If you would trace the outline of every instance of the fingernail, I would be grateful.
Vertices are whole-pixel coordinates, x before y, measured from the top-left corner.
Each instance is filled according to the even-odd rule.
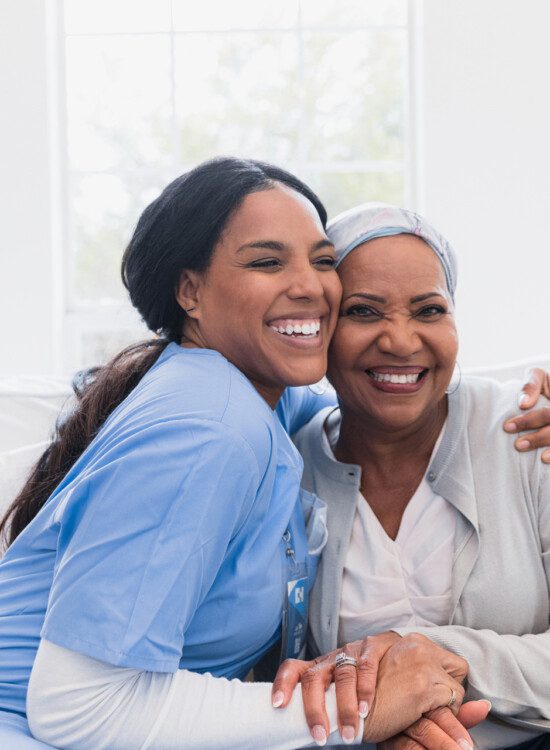
[[[351,726],[344,726],[342,730],[342,737],[343,743],[347,745],[352,744],[355,738],[355,729]]]
[[[272,707],[277,708],[281,706],[284,700],[284,693],[281,691],[276,691],[273,696],[272,699]]]
[[[528,440],[523,439],[516,442],[516,448],[520,450],[524,450],[529,448],[530,444]]]
[[[550,464],[550,451],[547,451],[542,454],[541,458],[544,463]]]
[[[519,396],[518,400],[518,404],[520,407],[529,400],[529,395],[525,393],[523,393]]]
[[[489,700],[485,699],[481,699],[488,705],[488,708],[489,712],[492,708],[492,704]]]
[[[323,746],[326,744],[327,738],[326,732],[323,726],[319,725],[315,725],[311,731],[312,736],[314,740],[318,746]]]
[[[360,718],[364,719],[367,717],[369,710],[368,703],[365,701],[361,701],[359,704],[358,710]]]
[[[504,426],[504,430],[508,432],[513,432],[517,430],[517,424],[514,422],[506,422]]]
[[[473,746],[466,740],[464,739],[459,739],[457,743],[462,749],[463,750],[474,750]]]

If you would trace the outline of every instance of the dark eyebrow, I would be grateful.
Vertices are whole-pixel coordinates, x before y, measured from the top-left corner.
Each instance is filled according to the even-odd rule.
[[[280,252],[285,250],[288,246],[281,242],[272,240],[262,240],[248,243],[247,243],[238,248],[237,253],[249,248],[256,249],[265,249]],[[326,247],[333,248],[333,243],[326,237],[312,245],[311,250],[315,251]]]
[[[371,294],[365,293],[354,293],[346,296],[344,299],[347,300],[353,297],[357,297],[365,299],[383,304],[385,304],[387,300],[383,297]]]
[[[344,297],[344,300],[348,300],[352,297],[357,297],[380,303],[381,304],[386,304],[387,301],[386,298],[377,295],[366,293],[354,293]],[[410,299],[410,303],[416,303],[424,301],[433,297],[445,298],[442,295],[436,292],[430,292],[425,294],[424,294],[413,297]]]
[[[437,292],[430,292],[425,294],[424,294],[413,297],[410,300],[411,303],[415,303],[424,301],[432,297],[437,297],[442,298],[444,299],[443,295]]]

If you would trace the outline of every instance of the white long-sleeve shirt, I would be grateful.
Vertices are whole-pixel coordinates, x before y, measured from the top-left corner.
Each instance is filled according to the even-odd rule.
[[[249,683],[180,670],[174,673],[158,673],[135,669],[115,667],[42,640],[38,650],[29,685],[27,704],[29,725],[36,738],[60,748],[74,750],[200,750],[258,750],[264,748],[287,750],[314,745],[303,712],[301,690],[298,684],[290,703],[284,710],[271,707],[271,685],[267,683]],[[341,743],[337,725],[335,689],[333,684],[325,694],[331,732],[327,742]],[[360,720],[356,744],[361,741],[363,724]]]

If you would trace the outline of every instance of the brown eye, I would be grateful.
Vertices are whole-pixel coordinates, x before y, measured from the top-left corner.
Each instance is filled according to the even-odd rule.
[[[354,305],[348,308],[344,313],[345,316],[351,316],[360,318],[365,319],[376,319],[380,317],[379,313],[371,307],[366,305]]]
[[[416,317],[428,318],[432,318],[437,317],[447,312],[445,308],[439,305],[431,305],[424,307],[416,313]]]

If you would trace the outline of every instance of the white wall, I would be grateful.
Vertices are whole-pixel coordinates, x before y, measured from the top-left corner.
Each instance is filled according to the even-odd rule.
[[[550,2],[541,0],[424,0],[421,27],[420,165],[419,207],[453,243],[460,256],[458,314],[461,333],[461,363],[467,366],[502,362],[550,351],[550,46],[547,39],[550,26]]]
[[[452,241],[462,258],[458,302],[462,340],[461,361],[464,366],[492,364],[550,351],[550,166],[550,45],[546,42],[550,21],[550,2],[540,0],[411,0],[413,7],[420,6],[419,146],[418,205]],[[54,0],[1,0],[0,5],[0,285],[0,373],[58,373],[60,369],[62,280],[55,268],[56,253],[61,251],[61,234],[56,199],[60,185],[58,163],[50,154],[62,123],[57,107],[59,100],[47,63],[56,40],[47,34],[50,10],[59,4]]]
[[[48,85],[48,45],[46,6],[47,0],[1,0],[0,5],[0,339],[0,373],[54,373],[58,369],[60,312],[62,298],[59,271],[54,271],[54,254],[60,251],[60,243],[56,236],[56,214],[52,204],[56,173],[55,162],[52,158],[51,143],[53,138],[51,113],[55,89]]]

